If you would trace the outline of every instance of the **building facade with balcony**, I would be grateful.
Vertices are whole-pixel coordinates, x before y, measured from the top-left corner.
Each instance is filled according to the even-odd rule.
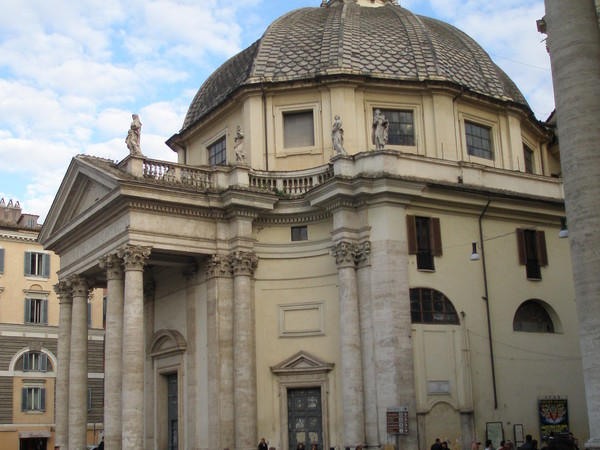
[[[259,41],[224,63],[200,88],[189,109],[181,130],[166,142],[177,155],[177,163],[147,159],[135,145],[120,163],[80,154],[70,165],[41,234],[41,243],[61,257],[61,282],[76,280],[61,294],[72,300],[73,327],[83,310],[83,288],[107,288],[105,438],[108,448],[186,448],[250,450],[264,437],[279,450],[315,443],[318,448],[391,445],[424,450],[438,437],[450,440],[452,448],[469,448],[471,439],[519,440],[521,430],[537,437],[569,430],[585,440],[587,421],[568,240],[558,238],[565,212],[560,160],[551,125],[537,121],[519,90],[473,39],[446,23],[416,15],[389,0],[332,0],[288,13],[274,22]],[[59,439],[73,449],[82,446],[84,425],[70,416]],[[83,335],[80,327],[64,331],[73,358]],[[67,393],[70,409],[84,408],[81,391]],[[71,382],[82,383],[84,370],[69,373]]]
[[[52,252],[44,250],[37,240],[41,226],[36,215],[23,213],[19,203],[0,199],[0,448],[10,450],[53,449],[55,433],[55,399],[56,377],[59,370],[58,337],[59,301],[53,287],[58,281],[59,257]],[[101,290],[87,299],[87,315],[89,358],[88,362],[87,409],[81,413],[87,417],[90,443],[96,442],[102,429],[103,381],[103,298]]]

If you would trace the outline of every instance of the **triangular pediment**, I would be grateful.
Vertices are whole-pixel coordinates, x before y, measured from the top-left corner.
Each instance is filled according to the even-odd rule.
[[[102,203],[119,186],[117,177],[84,159],[75,156],[70,164],[45,221],[39,239],[43,243],[56,232],[67,225],[76,221],[88,214],[98,205]]]
[[[307,373],[320,373],[329,372],[334,366],[334,364],[326,362],[304,351],[300,351],[289,358],[276,365],[271,367],[272,372],[277,375]]]

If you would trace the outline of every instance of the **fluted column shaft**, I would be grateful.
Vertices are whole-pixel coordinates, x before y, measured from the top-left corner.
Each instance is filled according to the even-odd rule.
[[[254,295],[252,287],[252,276],[258,264],[258,260],[255,254],[251,252],[236,251],[231,254],[230,262],[234,277],[233,284],[234,297],[233,312],[233,336],[234,380],[235,448],[239,450],[255,449],[257,436],[256,381],[255,340],[254,319]]]
[[[118,250],[118,256],[123,259],[125,271],[123,324],[122,401],[122,449],[143,449],[144,399],[144,321],[143,308],[144,304],[143,291],[143,268],[151,250],[145,247],[128,245]]]
[[[85,278],[75,274],[69,280],[72,290],[72,313],[71,336],[69,370],[69,439],[68,450],[85,450],[87,446],[87,394],[88,362],[88,335],[87,316],[88,312],[87,303],[91,285]]]
[[[342,389],[344,430],[344,446],[354,447],[364,441],[364,412],[363,381],[360,321],[356,273],[355,268],[355,256],[357,249],[355,244],[344,242],[339,242],[331,252],[335,258],[338,269],[339,302],[340,314]]]
[[[59,299],[60,308],[59,315],[59,332],[57,354],[58,352],[56,387],[56,393],[55,406],[56,413],[55,421],[56,425],[55,444],[62,448],[67,448],[68,444],[69,418],[69,372],[71,328],[72,314],[72,292],[66,281],[62,281],[54,286],[55,291]]]
[[[123,358],[122,354],[123,340],[123,315],[124,293],[124,280],[123,261],[115,254],[110,254],[100,260],[100,267],[106,271],[107,287],[106,321],[105,340],[104,403],[104,435],[105,447],[109,449],[121,449],[122,431],[122,376]]]

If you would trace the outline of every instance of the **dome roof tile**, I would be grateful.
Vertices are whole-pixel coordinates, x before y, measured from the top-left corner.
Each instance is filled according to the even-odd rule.
[[[444,80],[488,96],[527,105],[523,95],[505,73],[495,65],[487,53],[470,37],[456,28],[438,20],[416,15],[399,6],[391,4],[375,8],[363,7],[351,2],[331,1],[324,7],[298,9],[282,16],[271,24],[260,40],[227,61],[208,78],[196,95],[190,106],[183,125],[183,131],[204,117],[221,104],[240,87],[262,81],[269,82],[310,78],[334,73],[361,74],[376,78],[422,81],[427,79]]]

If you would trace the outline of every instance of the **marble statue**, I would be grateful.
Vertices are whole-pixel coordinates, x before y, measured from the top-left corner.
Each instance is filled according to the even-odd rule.
[[[245,135],[242,131],[240,126],[237,126],[236,135],[234,139],[235,144],[234,149],[236,157],[236,163],[239,165],[248,165],[246,159],[244,148],[244,139]]]
[[[332,137],[333,147],[335,155],[348,155],[348,154],[344,147],[343,142],[344,138],[343,137],[343,133],[344,133],[341,120],[339,115],[335,115],[334,119],[334,123],[332,127]]]
[[[125,141],[131,155],[142,155],[140,146],[141,130],[142,124],[137,114],[132,114],[132,122]]]
[[[388,140],[388,134],[389,122],[381,112],[378,108],[374,112],[372,131],[372,141],[375,146],[375,150],[383,150]]]

